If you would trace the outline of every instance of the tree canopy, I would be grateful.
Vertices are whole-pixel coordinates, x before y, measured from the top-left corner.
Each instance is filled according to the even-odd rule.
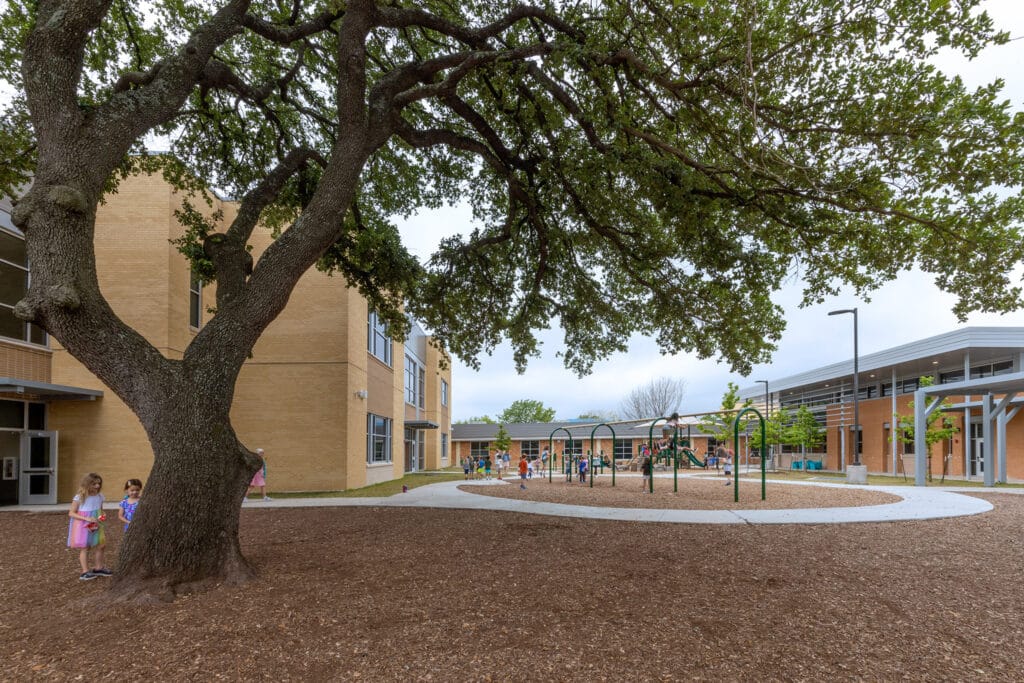
[[[1020,230],[1024,116],[1011,114],[999,81],[971,92],[928,61],[943,47],[974,56],[987,45],[1007,41],[973,0],[940,3],[911,0],[750,0],[740,3],[632,0],[521,3],[420,1],[194,0],[13,0],[0,8],[0,78],[14,93],[0,113],[0,192],[19,198],[11,219],[24,233],[32,278],[14,314],[43,328],[133,409],[155,448],[146,504],[122,545],[120,571],[168,586],[216,576],[251,574],[237,542],[238,506],[258,459],[238,441],[229,420],[234,384],[258,337],[283,309],[297,281],[314,264],[347,278],[396,334],[406,328],[403,304],[449,352],[471,364],[507,338],[520,368],[540,350],[535,331],[557,324],[565,331],[565,364],[580,374],[645,333],[665,352],[719,358],[741,374],[768,358],[785,324],[771,294],[796,275],[805,283],[805,302],[815,302],[847,282],[862,295],[914,265],[934,274],[939,286],[959,297],[955,312],[1015,310],[1022,299],[1008,277],[1024,254]],[[217,280],[216,313],[178,358],[168,358],[114,314],[98,285],[93,240],[97,205],[125,174],[156,170],[199,197],[209,187],[238,199],[237,216],[222,226],[185,207],[186,239],[180,246],[200,272]],[[425,265],[405,251],[393,218],[458,200],[472,204],[474,225],[444,241]],[[255,261],[246,246],[257,223],[272,226],[280,236]],[[148,139],[167,149],[148,155]]]
[[[140,4],[45,0],[10,4],[4,14],[2,75],[19,93],[3,114],[3,188],[8,192],[34,172],[51,183],[46,160],[72,136],[90,160],[91,204],[152,134],[165,136],[172,156],[153,161],[182,184],[194,181],[246,199],[246,220],[272,222],[287,234],[309,235],[322,266],[343,273],[398,327],[400,298],[454,353],[470,363],[508,337],[520,366],[539,348],[533,331],[557,322],[565,329],[567,365],[583,373],[639,332],[655,336],[664,351],[720,357],[741,373],[767,358],[784,325],[770,294],[796,273],[806,282],[806,302],[818,301],[846,281],[861,295],[917,264],[958,297],[957,312],[1015,309],[1021,298],[1006,276],[1021,259],[1020,196],[1001,199],[990,189],[1021,186],[1022,116],[1011,116],[996,82],[972,92],[928,62],[943,47],[974,55],[987,44],[1006,41],[972,0],[954,3],[753,0],[743,3],[617,1],[521,4],[428,1],[414,3],[155,0]],[[424,270],[403,250],[391,218],[458,199],[473,204],[476,226],[442,243]]]
[[[555,409],[544,406],[541,401],[529,399],[521,399],[515,401],[498,416],[497,421],[503,423],[518,423],[549,422],[555,419]]]

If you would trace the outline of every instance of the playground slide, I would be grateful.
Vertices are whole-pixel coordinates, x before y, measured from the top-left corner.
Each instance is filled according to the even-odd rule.
[[[690,448],[682,448],[681,450],[687,457],[690,463],[698,467],[704,468],[703,460],[699,459]]]

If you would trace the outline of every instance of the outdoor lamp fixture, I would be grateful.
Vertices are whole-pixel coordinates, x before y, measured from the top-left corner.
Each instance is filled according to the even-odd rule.
[[[770,398],[768,382],[767,380],[756,380],[756,383],[763,383],[765,387],[765,419],[767,420],[770,415],[770,406],[769,402]]]
[[[853,314],[854,350],[853,385],[854,399],[854,431],[855,435],[854,444],[854,466],[861,466],[859,445],[860,439],[859,404],[858,361],[858,352],[857,313],[858,309],[856,307],[851,309],[844,309],[832,311],[827,314],[830,316],[849,313]]]

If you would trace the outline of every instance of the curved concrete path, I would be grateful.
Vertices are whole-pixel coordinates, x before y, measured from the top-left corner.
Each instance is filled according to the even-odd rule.
[[[572,505],[511,499],[480,495],[459,490],[465,481],[452,481],[423,486],[390,497],[374,498],[330,498],[288,499],[267,502],[257,501],[245,503],[246,507],[304,507],[361,506],[428,507],[458,509],[493,510],[541,515],[624,521],[711,524],[826,524],[920,520],[973,515],[990,511],[994,506],[987,501],[971,496],[927,487],[875,486],[855,487],[892,494],[902,499],[898,502],[873,506],[763,510],[698,510],[621,508]],[[850,485],[806,482],[776,482],[791,485],[846,487]],[[510,485],[505,480],[475,481],[472,485]],[[743,483],[747,495],[756,495],[750,482]]]
[[[994,507],[988,501],[959,493],[1024,493],[1023,489],[1003,490],[947,487],[943,488],[903,486],[856,486],[862,489],[892,494],[900,498],[899,502],[871,506],[757,510],[698,510],[623,508],[572,505],[501,498],[458,490],[466,481],[450,481],[427,485],[388,497],[370,498],[289,498],[270,501],[255,500],[244,503],[245,508],[351,507],[423,507],[503,511],[540,515],[626,521],[703,524],[827,524],[921,520],[974,515],[990,511]],[[68,505],[60,505],[0,507],[0,511],[21,511],[44,512],[67,511]],[[741,484],[741,498],[758,495],[756,480],[744,479]],[[779,484],[799,486],[846,487],[851,485],[820,482],[774,482]],[[486,480],[471,482],[473,486],[509,485],[515,480]],[[672,475],[655,476],[655,481],[667,484]],[[107,508],[116,509],[116,502],[106,504]]]

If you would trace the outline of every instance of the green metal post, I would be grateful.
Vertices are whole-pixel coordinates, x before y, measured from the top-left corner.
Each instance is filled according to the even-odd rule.
[[[766,438],[766,424],[765,419],[757,409],[752,407],[748,407],[741,411],[736,417],[734,421],[734,452],[738,452],[739,448],[739,426],[741,417],[748,412],[754,413],[759,419],[761,430],[762,454],[761,462],[762,484],[762,500],[765,500],[766,488],[765,460]],[[734,457],[733,467],[734,487],[734,502],[738,502],[738,471]]]
[[[609,425],[605,423],[600,423],[592,429],[590,440],[591,442],[591,452],[595,451],[595,443],[594,436],[598,428],[602,426],[608,427],[612,435],[612,451],[613,455],[612,462],[612,486],[615,486],[614,448],[615,434],[614,429]],[[591,459],[591,488],[593,485],[593,462]]]

